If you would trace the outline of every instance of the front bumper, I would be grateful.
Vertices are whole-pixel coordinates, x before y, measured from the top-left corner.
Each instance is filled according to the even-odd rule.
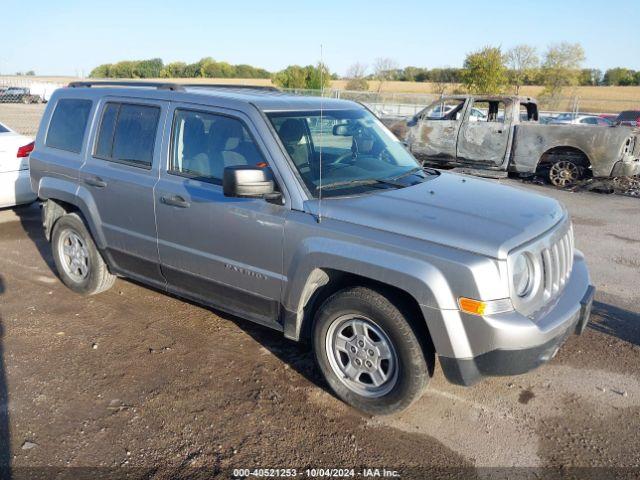
[[[439,353],[440,362],[446,377],[451,383],[462,385],[471,385],[487,376],[513,375],[525,373],[550,360],[571,333],[582,333],[589,319],[595,288],[591,286],[587,269],[581,254],[576,252],[573,272],[560,296],[545,310],[533,318],[524,317],[516,312],[480,317],[460,313],[461,322],[466,336],[467,348],[473,352],[473,356],[465,357],[444,355]]]

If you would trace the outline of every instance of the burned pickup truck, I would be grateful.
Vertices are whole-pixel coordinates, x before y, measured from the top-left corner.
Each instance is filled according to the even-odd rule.
[[[569,186],[584,178],[595,177],[627,176],[640,174],[640,130],[622,126],[558,125],[546,125],[539,123],[537,102],[532,98],[512,96],[451,96],[441,98],[407,121],[397,121],[388,126],[408,147],[415,157],[434,166],[466,167],[524,174],[537,174],[546,176],[553,185],[560,187]]]

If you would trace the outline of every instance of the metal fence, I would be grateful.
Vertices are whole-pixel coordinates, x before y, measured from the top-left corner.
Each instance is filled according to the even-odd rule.
[[[0,122],[24,135],[35,136],[46,103],[55,89],[65,86],[67,82],[46,81],[37,77],[0,77]],[[411,117],[440,97],[436,94],[350,91],[329,89],[323,91],[315,90],[288,89],[289,92],[301,95],[330,97],[357,101],[366,105],[380,117]],[[640,108],[640,101],[634,100],[595,98],[586,98],[575,95],[555,99],[551,102],[540,98],[541,114],[553,117],[563,113],[589,113],[593,114],[616,113],[623,110]]]

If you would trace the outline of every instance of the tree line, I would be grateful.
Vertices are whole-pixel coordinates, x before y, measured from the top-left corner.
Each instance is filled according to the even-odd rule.
[[[604,71],[581,67],[586,57],[581,44],[564,43],[551,45],[540,55],[534,46],[519,45],[505,51],[501,47],[489,46],[468,54],[461,68],[427,68],[412,66],[400,68],[395,60],[388,58],[378,58],[371,67],[361,63],[352,64],[343,78],[347,80],[346,90],[369,90],[369,81],[376,80],[378,92],[387,81],[429,82],[434,84],[434,92],[442,94],[449,89],[460,89],[454,85],[460,85],[467,91],[478,93],[499,93],[509,91],[518,93],[521,87],[527,85],[544,85],[547,96],[557,96],[565,87],[578,86],[619,86],[640,85],[640,71],[619,67]],[[236,65],[206,57],[194,63],[176,62],[165,64],[160,58],[125,61],[100,65],[92,70],[89,76],[95,78],[231,78],[270,79],[277,85],[284,88],[305,89],[318,89],[330,87],[330,81],[340,78],[324,64],[302,66],[291,65],[276,73],[246,64]]]
[[[284,88],[305,89],[319,89],[329,87],[331,79],[338,79],[337,75],[331,73],[326,65],[321,64],[304,66],[292,65],[276,73],[244,64],[236,65],[221,61],[217,61],[210,57],[206,57],[194,63],[174,62],[166,64],[159,58],[144,60],[121,61],[116,63],[100,65],[92,70],[89,75],[92,78],[130,78],[134,79],[157,78],[231,78],[270,79],[277,85]]]
[[[89,75],[92,78],[131,78],[135,79],[156,78],[239,78],[268,79],[273,75],[267,70],[244,64],[235,65],[221,61],[217,61],[208,56],[194,63],[174,62],[166,64],[159,58],[144,60],[121,61],[113,64],[102,64],[92,70]]]

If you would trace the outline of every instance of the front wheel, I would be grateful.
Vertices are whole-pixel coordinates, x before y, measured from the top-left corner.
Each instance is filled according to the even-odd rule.
[[[405,409],[421,395],[429,380],[434,361],[433,349],[427,346],[430,342],[420,341],[406,316],[385,295],[361,286],[340,291],[325,301],[316,314],[314,329],[314,348],[316,360],[330,387],[340,399],[360,410],[370,414],[389,414]]]
[[[52,246],[54,261],[60,278],[67,287],[80,294],[89,295],[97,294],[110,288],[115,283],[115,276],[110,273],[81,217],[73,213],[62,216],[54,225],[52,235]]]

